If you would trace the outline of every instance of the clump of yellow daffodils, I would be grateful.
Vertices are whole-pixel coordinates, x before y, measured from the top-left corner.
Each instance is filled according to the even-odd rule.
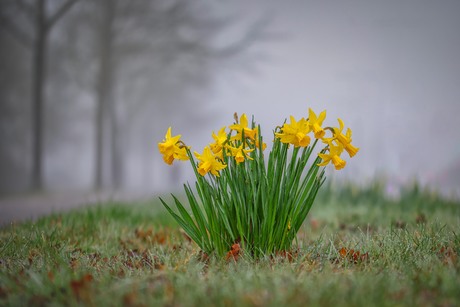
[[[219,171],[223,169],[227,166],[224,162],[223,152],[228,156],[233,157],[237,163],[241,163],[248,159],[252,160],[250,154],[255,148],[259,144],[257,139],[258,129],[248,127],[248,120],[246,115],[243,113],[239,120],[236,117],[236,123],[228,127],[230,132],[225,131],[227,127],[222,127],[216,135],[213,131],[212,136],[214,142],[205,147],[202,154],[195,152],[193,153],[199,162],[197,168],[199,174],[203,176],[209,173],[215,176],[219,177]],[[186,147],[180,139],[181,135],[171,137],[171,127],[168,129],[164,140],[158,144],[160,153],[163,154],[163,159],[166,163],[171,165],[175,159],[180,160],[189,160],[186,150]],[[263,142],[263,148],[266,149],[266,144]],[[229,137],[234,131],[236,134]]]
[[[322,140],[327,146],[323,149],[329,153],[321,153],[317,154],[322,158],[322,163],[318,164],[320,166],[326,166],[330,161],[334,165],[336,170],[344,169],[346,163],[340,156],[344,149],[348,152],[350,157],[353,157],[360,149],[351,144],[351,136],[352,132],[350,128],[347,129],[346,135],[343,134],[344,124],[340,118],[338,119],[339,127],[327,127],[323,128],[322,125],[326,117],[326,111],[321,112],[318,117],[310,107],[309,112],[309,119],[302,118],[297,122],[293,116],[290,117],[291,123],[289,124],[285,123],[281,128],[281,133],[275,133],[275,137],[279,138],[281,142],[303,147],[308,146],[310,142],[309,132],[313,132],[315,138]],[[333,135],[327,139],[326,132],[328,129]]]
[[[245,251],[253,257],[287,251],[291,246],[312,205],[318,191],[325,179],[324,167],[331,162],[338,171],[347,165],[340,155],[345,151],[353,158],[360,149],[352,145],[352,133],[349,127],[345,133],[343,120],[338,119],[338,127],[329,127],[322,125],[326,118],[326,111],[317,114],[309,108],[307,118],[296,119],[290,115],[290,122],[275,128],[273,136],[273,145],[267,159],[263,153],[267,146],[263,141],[260,125],[256,125],[254,118],[250,123],[245,113],[238,117],[235,113],[235,122],[227,127],[223,127],[216,133],[212,133],[213,142],[204,148],[202,153],[194,152],[180,140],[181,135],[173,136],[169,127],[163,141],[158,144],[159,150],[167,164],[172,164],[174,160],[189,160],[195,172],[197,182],[194,189],[188,184],[184,185],[186,194],[192,213],[188,212],[179,200],[173,195],[177,213],[160,198],[162,203],[190,237],[207,253],[215,253],[221,256],[229,253],[235,245],[239,246],[238,251]],[[324,145],[311,164],[308,161],[318,143]]]

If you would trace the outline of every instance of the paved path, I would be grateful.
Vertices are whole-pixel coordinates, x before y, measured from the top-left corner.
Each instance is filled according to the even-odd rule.
[[[0,227],[4,227],[12,223],[30,220],[35,220],[40,217],[54,213],[68,211],[72,209],[96,204],[109,201],[127,201],[147,199],[145,195],[129,193],[89,193],[67,192],[65,193],[31,195],[0,198]]]

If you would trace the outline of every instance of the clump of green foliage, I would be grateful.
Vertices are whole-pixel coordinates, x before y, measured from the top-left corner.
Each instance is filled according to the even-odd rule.
[[[173,195],[176,212],[165,201],[160,199],[168,211],[190,237],[207,254],[216,253],[220,256],[233,256],[242,249],[255,258],[291,250],[295,238],[307,216],[325,179],[325,166],[332,163],[337,171],[344,168],[347,163],[339,156],[346,151],[352,158],[360,149],[351,144],[351,131],[349,127],[344,134],[344,122],[338,118],[339,127],[323,127],[326,111],[321,112],[318,116],[309,108],[309,117],[297,120],[291,115],[289,123],[285,122],[273,131],[273,146],[267,155],[260,127],[253,119],[250,124],[244,113],[239,119],[235,113],[235,122],[227,128],[223,126],[217,134],[212,134],[214,141],[203,149],[203,153],[191,153],[190,147],[180,140],[181,135],[173,136],[169,127],[163,141],[158,144],[159,150],[167,164],[172,164],[176,160],[189,160],[196,176],[195,186],[188,184],[184,185],[186,195],[191,212],[186,209],[183,203]],[[314,150],[317,145],[319,149],[319,153]]]

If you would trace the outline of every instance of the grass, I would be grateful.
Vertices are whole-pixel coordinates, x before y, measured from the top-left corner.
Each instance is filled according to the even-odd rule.
[[[34,223],[29,222],[0,229],[0,306],[37,305],[151,306],[155,305],[180,306],[212,305],[219,306],[303,306],[308,305],[331,306],[458,306],[460,302],[460,264],[458,257],[460,250],[460,202],[446,200],[417,186],[406,189],[398,200],[385,197],[382,184],[377,181],[366,187],[358,187],[350,184],[336,189],[326,185],[318,197],[306,222],[299,233],[295,250],[288,254],[270,255],[256,261],[243,253],[237,261],[203,255],[177,226],[157,200],[140,204],[107,204],[43,218]]]

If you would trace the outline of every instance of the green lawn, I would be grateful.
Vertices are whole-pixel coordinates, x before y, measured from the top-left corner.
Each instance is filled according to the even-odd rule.
[[[460,250],[460,202],[449,201],[415,186],[404,191],[399,200],[384,198],[382,185],[377,181],[364,188],[351,185],[336,189],[325,186],[318,197],[303,228],[299,234],[295,250],[288,254],[268,255],[264,259],[254,260],[243,253],[237,261],[207,257],[199,252],[198,247],[187,238],[155,198],[149,203],[107,204],[43,218],[35,223],[25,223],[0,229],[0,305],[39,305],[150,306],[162,305],[173,306],[229,305],[246,306],[399,306],[460,306],[460,264],[458,257]]]

